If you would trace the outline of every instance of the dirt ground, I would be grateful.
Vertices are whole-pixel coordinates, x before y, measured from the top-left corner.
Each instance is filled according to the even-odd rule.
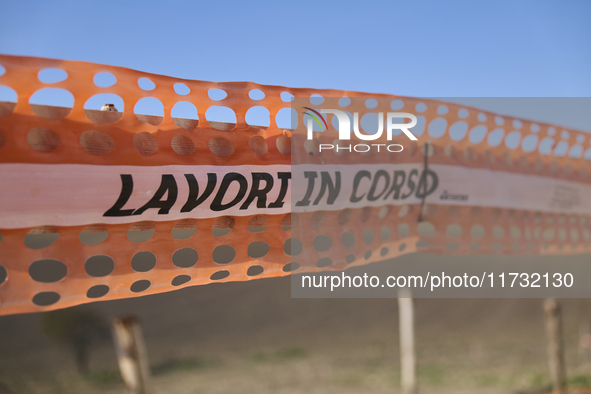
[[[97,311],[107,320],[115,316],[134,314],[141,319],[153,375],[151,385],[153,393],[377,393],[396,393],[400,384],[397,303],[396,299],[291,299],[289,277],[186,288],[172,293],[79,306]],[[516,393],[529,394],[546,392],[549,387],[542,302],[538,299],[417,299],[416,304],[418,370],[421,393]],[[78,375],[71,352],[50,341],[40,330],[41,313],[0,317],[0,393],[124,393],[125,389],[119,377],[113,344],[108,337],[96,343],[92,350],[88,375]],[[566,357],[570,386],[591,386],[591,367],[584,363],[578,349],[580,326],[591,317],[591,300],[563,300]]]

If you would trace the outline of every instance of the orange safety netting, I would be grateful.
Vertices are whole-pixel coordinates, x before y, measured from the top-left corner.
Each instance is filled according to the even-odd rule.
[[[299,98],[314,95],[337,98],[347,96],[379,98],[377,108],[370,109],[356,101],[348,110],[366,114],[388,108],[393,100],[401,100],[407,109],[425,104],[423,128],[436,118],[445,118],[447,126],[459,120],[467,123],[467,131],[481,125],[485,131],[479,142],[470,141],[467,135],[457,140],[446,133],[436,138],[423,137],[409,145],[402,153],[349,156],[332,153],[311,156],[293,149],[299,163],[321,164],[380,163],[423,163],[426,154],[430,165],[444,164],[534,175],[589,184],[589,164],[581,153],[591,145],[587,134],[523,120],[516,124],[509,118],[463,106],[431,100],[332,90],[300,89],[241,82],[220,83],[186,80],[97,64],[26,57],[0,56],[0,64],[5,68],[0,84],[13,89],[18,97],[16,103],[0,102],[0,163],[75,164],[122,166],[208,165],[213,166],[290,165],[292,161],[292,139],[304,134],[302,123],[293,133],[277,123],[277,113],[291,105],[280,96],[285,92]],[[0,315],[62,308],[96,300],[110,300],[164,292],[191,285],[288,275],[292,272],[337,269],[380,261],[419,250],[440,253],[574,254],[590,251],[591,225],[587,214],[542,212],[463,205],[436,205],[427,200],[426,204],[389,205],[298,214],[261,214],[255,211],[246,216],[220,216],[206,219],[192,218],[170,221],[142,221],[119,224],[93,223],[80,226],[58,226],[41,223],[34,227],[0,229]],[[31,103],[30,99],[38,90],[49,87],[68,90],[75,99],[72,109]],[[117,112],[101,112],[86,105],[93,96],[108,93],[118,95],[126,105]],[[147,96],[161,101],[165,116],[137,114],[134,105]],[[512,150],[503,144],[491,146],[485,136],[502,129],[501,141],[514,127],[519,135],[517,147]],[[268,128],[248,124],[246,114],[254,106],[267,108],[271,117]],[[208,121],[207,111],[214,106],[224,106],[235,114],[235,123]],[[194,120],[173,118],[170,111],[180,101],[194,104],[198,115]],[[313,245],[313,239],[321,234],[331,238],[333,247],[327,251],[309,250],[299,255],[300,245]],[[53,67],[68,72],[65,81],[42,83],[38,72]],[[93,80],[98,73],[111,73],[116,79],[114,86],[100,87]],[[220,100],[210,99],[209,89],[221,89],[228,95]],[[138,78],[148,78],[155,86],[151,91],[140,88]],[[535,137],[534,149],[525,151],[518,142]],[[358,240],[350,247],[341,246],[345,232]],[[248,95],[255,88],[265,96],[255,101]],[[574,153],[560,157],[551,153],[559,148]],[[336,136],[318,135],[318,141],[333,142]],[[188,94],[178,94],[174,84],[183,84]],[[551,154],[539,153],[546,140]],[[443,104],[448,112],[437,113]]]

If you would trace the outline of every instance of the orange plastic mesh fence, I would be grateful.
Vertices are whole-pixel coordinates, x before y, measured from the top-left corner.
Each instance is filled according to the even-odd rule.
[[[354,104],[349,110],[364,114],[390,108],[391,101],[399,101],[408,109],[423,104],[422,126],[425,131],[435,119],[445,119],[444,132],[434,137],[420,138],[401,153],[351,156],[328,153],[300,158],[300,163],[322,164],[379,163],[422,163],[427,153],[430,165],[443,164],[546,177],[589,185],[589,163],[582,154],[590,145],[590,135],[559,127],[503,117],[484,111],[431,100],[331,90],[289,88],[244,82],[220,83],[186,80],[97,64],[26,57],[0,56],[0,65],[4,67],[0,84],[15,91],[16,103],[0,102],[0,164],[6,172],[15,164],[137,166],[156,171],[161,166],[214,166],[221,170],[228,166],[291,165],[291,131],[287,130],[292,110],[286,94],[298,97],[341,97],[348,96],[380,98],[376,109]],[[419,250],[440,253],[574,254],[590,252],[591,223],[586,212],[547,212],[456,204],[436,205],[427,200],[427,204],[390,205],[294,214],[250,211],[237,217],[220,214],[171,220],[160,218],[148,221],[129,217],[113,225],[99,221],[77,225],[57,225],[48,222],[0,227],[0,315],[49,310],[99,300],[110,300],[164,292],[193,285],[288,275],[292,272],[338,269],[380,261]],[[34,101],[35,93],[44,88],[64,89],[74,97],[71,109]],[[306,260],[298,259],[300,245],[311,245],[318,234],[330,236],[333,247],[327,251],[306,251]],[[108,113],[93,105],[106,93],[117,95],[125,107]],[[264,107],[270,115],[269,126],[262,127],[248,123],[248,112],[254,107]],[[141,100],[150,97],[163,107],[163,116],[141,113]],[[235,122],[217,122],[208,115],[211,107],[221,107],[235,117]],[[196,107],[195,119],[173,118],[176,103]],[[42,82],[44,70],[56,68],[67,72],[67,78],[53,83]],[[97,81],[100,73],[110,73],[117,81],[107,88]],[[452,123],[466,122],[465,132],[458,137],[449,134]],[[1,186],[5,191],[20,183],[21,172],[3,177],[16,181]],[[492,144],[486,139],[495,132],[503,142],[511,137],[511,144]],[[45,192],[44,188],[28,187],[24,200]],[[357,239],[354,245],[343,246],[345,232]],[[211,94],[210,89],[221,89],[227,96],[220,100]],[[10,212],[12,202],[2,196],[3,212]],[[75,205],[77,199],[94,197],[81,195],[61,203]],[[317,142],[333,141],[336,136],[320,135]],[[534,140],[533,149],[523,148],[525,139]],[[474,129],[481,135],[474,140],[467,137]],[[292,230],[297,229],[299,239],[292,240]],[[330,256],[330,265],[317,263]],[[347,263],[349,254],[355,256],[353,263]],[[281,121],[287,112],[287,124]],[[559,150],[570,154],[553,154]]]

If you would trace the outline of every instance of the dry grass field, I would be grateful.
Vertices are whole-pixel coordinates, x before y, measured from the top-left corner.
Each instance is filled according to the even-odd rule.
[[[193,287],[170,293],[76,307],[95,310],[107,320],[115,316],[134,314],[141,319],[151,364],[153,393],[307,393],[397,393],[399,385],[399,359],[397,304],[396,299],[291,299],[289,277]],[[416,304],[418,370],[421,393],[516,393],[528,394],[548,392],[549,384],[541,299],[417,299]],[[90,358],[90,373],[79,375],[70,352],[50,341],[40,330],[41,313],[0,317],[0,393],[124,393],[125,389],[119,377],[113,344],[108,337],[94,343]],[[591,300],[560,300],[563,307],[567,371],[572,392],[583,393],[579,387],[591,386],[591,367],[582,361],[578,351],[579,325],[591,316]]]

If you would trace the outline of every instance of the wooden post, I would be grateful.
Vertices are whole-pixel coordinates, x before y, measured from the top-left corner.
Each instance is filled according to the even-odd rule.
[[[555,394],[566,394],[565,381],[565,376],[564,357],[562,339],[562,332],[561,311],[559,306],[555,299],[549,298],[544,301],[544,307],[546,324],[547,340],[548,341],[547,348],[549,360],[549,367],[553,386]]]
[[[417,394],[416,364],[416,360],[414,338],[414,312],[412,294],[410,289],[406,288],[401,288],[398,293],[399,317],[400,344],[401,360],[401,385],[403,394]]]
[[[582,320],[580,317],[579,325],[579,329],[578,358],[578,366],[581,367],[586,365],[589,361],[589,346],[591,337],[589,334],[589,321],[584,318]]]
[[[149,373],[149,364],[146,347],[143,338],[140,325],[135,317],[122,317],[113,319],[112,324],[112,328],[119,366],[122,378],[130,394],[146,394],[150,391],[148,389]]]

